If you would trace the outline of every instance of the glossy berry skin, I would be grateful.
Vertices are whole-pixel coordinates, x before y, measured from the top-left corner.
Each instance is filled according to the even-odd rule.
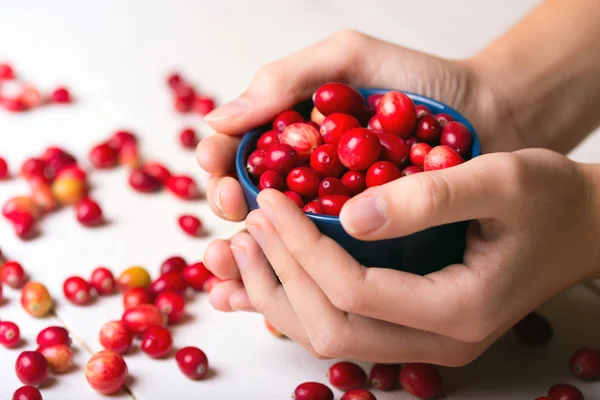
[[[19,288],[23,286],[27,280],[26,274],[22,266],[18,262],[14,261],[8,261],[0,268],[0,276],[1,282],[12,288]]]
[[[198,139],[195,131],[191,128],[187,128],[182,130],[179,134],[179,141],[182,146],[183,147],[187,149],[195,149],[198,143]]]
[[[62,149],[53,147],[48,147],[45,151],[42,157],[48,164],[47,169],[47,174],[52,177],[58,176],[64,169],[75,166],[77,161],[73,155],[67,152]]]
[[[89,283],[82,278],[77,276],[73,276],[66,279],[63,285],[63,291],[66,298],[74,304],[79,305],[85,305],[89,303],[92,298],[91,291],[91,287]]]
[[[351,362],[343,361],[332,365],[328,371],[328,378],[331,384],[338,389],[346,391],[364,387],[367,380],[367,375],[363,369],[358,365]]]
[[[387,132],[403,137],[409,136],[416,124],[417,116],[415,106],[411,99],[403,93],[394,91],[390,91],[382,97],[377,107],[377,115],[383,129]]]
[[[199,193],[198,187],[194,179],[188,176],[182,175],[173,175],[167,182],[166,186],[168,190],[176,196],[181,199],[187,200],[194,199],[198,197]]]
[[[12,224],[13,229],[17,237],[18,237],[22,240],[27,240],[35,237],[37,232],[36,223],[35,217],[31,214],[27,212],[16,212],[11,215],[10,220]]]
[[[425,158],[432,148],[429,144],[425,143],[418,143],[410,148],[409,155],[410,162],[415,166],[419,167],[423,167],[425,160]]]
[[[462,123],[453,121],[445,124],[442,130],[440,138],[440,144],[448,146],[464,157],[470,153],[472,141],[472,136],[470,130]]]
[[[354,196],[360,193],[366,189],[366,173],[359,171],[348,171],[342,176],[341,180],[343,184],[347,187],[350,192],[352,196]]]
[[[19,345],[20,339],[20,330],[18,326],[14,323],[9,321],[2,321],[0,324],[0,344],[7,348],[13,348]]]
[[[145,332],[142,339],[141,348],[145,353],[154,358],[162,358],[168,355],[172,348],[172,337],[170,331],[166,328],[162,326],[153,326]]]
[[[181,349],[176,353],[175,358],[178,366],[182,373],[190,379],[202,379],[208,371],[208,359],[203,351],[195,347],[189,346]]]
[[[106,169],[111,168],[117,165],[118,161],[118,155],[116,151],[110,146],[106,143],[105,143],[94,146],[89,153],[89,159],[91,163],[95,168],[100,169]]]
[[[64,87],[58,87],[51,93],[50,98],[53,103],[57,103],[62,104],[70,103],[72,101],[71,96],[71,95],[68,89]]]
[[[277,132],[282,132],[286,127],[295,123],[299,123],[305,121],[301,114],[294,110],[286,110],[277,115],[273,121],[272,126],[273,130]]]
[[[281,134],[279,139],[281,143],[288,144],[296,150],[297,158],[301,160],[307,160],[316,147],[321,144],[321,136],[318,130],[311,125],[304,123],[295,123],[285,127]]]
[[[442,128],[437,119],[433,115],[429,114],[421,115],[417,120],[415,128],[415,135],[420,141],[425,142],[433,142],[437,141],[440,137],[441,132]]]
[[[182,276],[187,285],[197,291],[203,290],[204,283],[213,275],[205,266],[201,261],[197,263],[191,264],[183,269]]]
[[[366,176],[366,181],[367,187],[371,187],[383,185],[401,177],[401,173],[397,166],[392,163],[388,161],[380,161],[373,164],[368,170]]]
[[[284,185],[284,181],[281,175],[277,172],[272,170],[268,170],[263,173],[260,177],[258,187],[259,190],[269,189],[269,188],[277,190],[281,190]]]
[[[400,384],[404,390],[413,395],[422,399],[431,399],[440,395],[442,390],[442,378],[438,369],[434,366],[429,364],[415,363],[409,363],[402,366],[399,379]]]
[[[148,289],[140,287],[136,287],[128,290],[123,296],[123,306],[125,310],[135,307],[141,304],[152,304],[154,298]]]
[[[276,171],[282,176],[286,176],[297,164],[298,162],[296,150],[292,147],[283,143],[278,143],[273,145],[266,151],[265,158],[265,165],[267,169]]]
[[[152,304],[142,304],[125,311],[122,317],[122,321],[126,328],[134,335],[142,335],[151,327],[156,325],[159,326],[166,326],[166,318],[157,307]]]
[[[78,166],[76,165],[72,165],[67,167],[66,167],[59,172],[56,177],[59,178],[69,178],[78,179],[84,181],[87,179],[87,175],[85,171]]]
[[[49,372],[49,366],[45,357],[40,353],[36,351],[23,351],[18,357],[15,364],[15,370],[18,378],[24,385],[38,386],[47,380]]]
[[[180,293],[184,292],[187,286],[185,281],[180,273],[171,272],[162,275],[157,278],[151,285],[149,289],[151,295],[155,296],[162,293],[167,292],[173,292]]]
[[[112,135],[108,141],[109,146],[116,150],[116,151],[120,152],[123,146],[127,144],[137,144],[137,139],[136,135],[132,132],[125,130],[119,130]]]
[[[324,214],[323,208],[321,205],[320,201],[313,201],[308,203],[301,209],[306,213],[320,214]]]
[[[375,133],[378,134],[385,132],[381,124],[377,115],[374,115],[369,121],[366,127]]]
[[[37,388],[27,385],[29,386],[23,386],[19,388],[15,391],[13,395],[12,400],[43,400],[42,396],[40,392]]]
[[[320,176],[324,178],[329,177],[337,177],[341,176],[345,169],[338,157],[336,147],[331,144],[325,144],[317,147],[312,153],[310,157],[310,167]]]
[[[160,269],[160,274],[165,274],[170,272],[181,273],[186,266],[187,266],[187,262],[182,257],[178,256],[173,256],[168,258],[161,264]]]
[[[348,391],[342,396],[340,400],[377,400],[375,396],[369,391],[365,389],[355,389]]]
[[[378,94],[373,94],[368,96],[367,98],[367,102],[371,108],[376,109],[379,102],[383,96],[385,94],[381,93],[376,93]]]
[[[58,326],[51,326],[41,330],[37,337],[36,342],[39,347],[43,347],[56,345],[61,344],[65,345],[70,346],[71,342],[71,339],[68,332],[65,328]]]
[[[298,167],[291,170],[287,177],[286,182],[288,188],[293,191],[304,197],[313,197],[317,195],[321,178],[312,169],[305,167]]]
[[[419,118],[422,116],[429,114],[431,114],[431,111],[427,106],[423,105],[416,105],[415,108],[417,114],[417,118]]]
[[[266,160],[266,151],[262,149],[257,149],[250,154],[247,161],[246,168],[248,173],[258,179],[263,173],[267,171]]]
[[[99,341],[103,348],[120,354],[125,353],[131,346],[133,340],[133,336],[132,334],[121,321],[111,321],[103,325],[99,333]]]
[[[192,215],[183,215],[178,218],[178,223],[181,229],[189,236],[194,237],[199,237],[202,233],[202,224],[200,220],[196,217]]]
[[[381,145],[378,136],[365,128],[354,128],[345,133],[340,139],[337,146],[338,156],[342,164],[349,169],[359,171],[365,170],[378,159],[381,152]]]
[[[449,147],[444,145],[440,145],[432,149],[426,156],[424,161],[423,166],[424,171],[430,171],[448,168],[464,163],[464,159],[455,151]]]
[[[149,273],[142,267],[138,266],[134,266],[127,269],[122,272],[117,281],[118,286],[121,291],[126,291],[132,288],[142,287],[143,288],[149,288],[151,283],[151,279]]]
[[[292,399],[297,400],[334,400],[334,395],[331,389],[325,385],[321,383],[315,382],[306,382],[301,384],[297,387],[292,395]]]
[[[172,292],[165,292],[158,295],[154,303],[159,309],[167,318],[169,324],[173,324],[179,322],[184,318],[185,312],[185,301],[183,297],[180,293]]]
[[[409,166],[403,169],[402,168],[401,175],[402,177],[412,175],[414,174],[423,172],[423,170],[421,167],[415,166]]]
[[[320,128],[320,133],[324,143],[334,145],[338,143],[343,134],[350,130],[361,126],[359,121],[351,115],[339,113],[335,113],[326,117]]]
[[[398,380],[400,369],[400,364],[383,364],[377,363],[372,366],[369,376],[369,383],[375,388],[382,391],[388,391],[393,389],[398,386]]]
[[[339,195],[350,196],[350,192],[342,182],[342,181],[336,178],[332,177],[328,177],[323,180],[319,185],[318,194],[319,198],[321,198],[332,195]]]
[[[25,179],[29,179],[36,176],[46,178],[47,180],[47,162],[43,160],[36,158],[30,158],[25,160],[21,166],[19,175]]]
[[[76,218],[82,225],[90,227],[100,225],[103,221],[103,213],[101,208],[98,203],[93,200],[89,198],[85,198],[76,204],[75,208]]]
[[[288,191],[290,190],[282,192],[295,203],[300,208],[304,207],[304,203],[302,198],[298,193],[292,191]]]
[[[0,180],[3,180],[8,178],[9,176],[9,169],[6,160],[0,157]]]
[[[316,92],[314,96],[314,103],[319,112],[325,116],[335,113],[341,113],[353,115],[359,115],[364,107],[365,101],[361,94],[353,88],[345,84],[333,82],[322,85]]]
[[[25,285],[21,291],[21,299],[20,301],[23,308],[31,315],[38,318],[46,316],[50,311],[52,309],[53,303],[52,299],[46,287],[40,283],[36,282],[30,282]]]
[[[128,376],[128,368],[123,358],[117,353],[105,350],[93,355],[91,359],[87,362],[84,368],[84,373],[89,384],[93,389],[102,394],[109,395],[118,392],[123,387]]]
[[[443,128],[446,124],[446,123],[454,121],[454,120],[449,114],[443,113],[439,113],[435,115],[435,117],[438,121]]]
[[[388,133],[380,133],[378,136],[382,147],[380,156],[380,160],[385,161],[389,161],[398,166],[404,164],[408,159],[410,148],[402,138]]]
[[[269,130],[262,134],[259,138],[257,142],[256,147],[257,149],[266,150],[272,145],[276,143],[280,143],[279,138],[280,132],[273,130]]]
[[[580,390],[574,386],[567,384],[558,384],[551,387],[548,392],[548,397],[553,400],[584,400],[584,396]]]
[[[133,169],[130,174],[128,181],[130,186],[136,191],[142,193],[150,193],[159,191],[162,187],[162,183],[155,177],[142,169]]]
[[[587,347],[578,350],[571,356],[570,363],[570,367],[573,375],[579,379],[584,381],[600,379],[600,350]]]
[[[41,347],[37,350],[39,352],[45,357],[48,362],[49,367],[51,372],[58,374],[67,372],[72,368],[72,363],[73,353],[69,346],[62,344],[56,344],[56,345]]]
[[[116,282],[114,276],[111,271],[103,267],[99,267],[94,269],[91,275],[90,284],[99,294],[106,295],[114,293],[116,286]]]
[[[142,167],[142,170],[153,177],[161,183],[165,185],[172,175],[170,171],[161,163],[154,161],[150,162],[146,162]]]

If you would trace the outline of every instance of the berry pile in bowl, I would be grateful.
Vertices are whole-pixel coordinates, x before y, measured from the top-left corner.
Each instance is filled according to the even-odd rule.
[[[380,89],[356,89],[341,83],[329,83],[320,87],[315,93],[312,101],[307,101],[281,113],[268,125],[247,133],[241,142],[236,159],[237,173],[250,210],[258,208],[256,197],[260,191],[268,188],[280,190],[302,208],[323,234],[332,238],[364,265],[397,269],[420,274],[426,274],[461,261],[464,252],[467,221],[434,227],[405,237],[376,241],[361,241],[353,238],[344,231],[338,216],[345,202],[370,187],[382,185],[409,175],[456,166],[481,154],[480,144],[475,131],[467,119],[450,107],[430,98],[410,93]]]

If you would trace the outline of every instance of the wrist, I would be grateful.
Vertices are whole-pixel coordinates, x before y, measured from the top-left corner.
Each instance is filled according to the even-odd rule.
[[[591,238],[590,255],[589,255],[592,262],[592,268],[591,279],[600,279],[600,247],[598,244],[598,239],[600,236],[600,164],[578,164],[585,178],[588,203],[587,215],[589,216],[590,227],[588,232],[581,233]]]

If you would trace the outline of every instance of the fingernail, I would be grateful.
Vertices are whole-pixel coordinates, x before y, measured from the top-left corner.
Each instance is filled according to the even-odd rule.
[[[274,226],[277,222],[277,216],[275,211],[273,207],[269,201],[258,198],[257,200],[259,204],[261,210],[267,217]]]
[[[211,122],[224,120],[237,117],[245,113],[249,108],[250,104],[248,100],[243,97],[239,97],[231,102],[224,105],[214,110],[208,114],[204,117],[206,121]]]
[[[217,183],[217,187],[215,188],[214,195],[214,203],[222,214],[226,215],[226,213],[224,209],[223,208],[221,201],[221,192],[220,194],[221,188],[221,183]]]
[[[247,267],[248,263],[248,259],[245,248],[235,246],[233,245],[229,245],[237,265],[240,272],[244,271]]]
[[[372,196],[358,197],[350,201],[343,207],[340,215],[340,219],[345,229],[352,233],[366,233],[375,230],[383,225],[387,221],[388,217],[386,205],[384,199],[378,195],[370,195]]]
[[[264,233],[262,229],[259,225],[247,224],[246,223],[246,227],[248,231],[261,248],[264,246]]]

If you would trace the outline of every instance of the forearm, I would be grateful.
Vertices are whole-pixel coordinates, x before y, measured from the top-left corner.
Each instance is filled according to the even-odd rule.
[[[484,95],[493,100],[486,103],[486,107],[494,108],[485,113],[494,116],[493,124],[504,130],[495,132],[493,140],[501,141],[506,139],[507,131],[511,129],[521,147],[543,147],[563,153],[568,152],[600,124],[600,2],[596,0],[547,0],[522,21],[484,50],[469,60],[480,81],[482,90],[488,91]]]

